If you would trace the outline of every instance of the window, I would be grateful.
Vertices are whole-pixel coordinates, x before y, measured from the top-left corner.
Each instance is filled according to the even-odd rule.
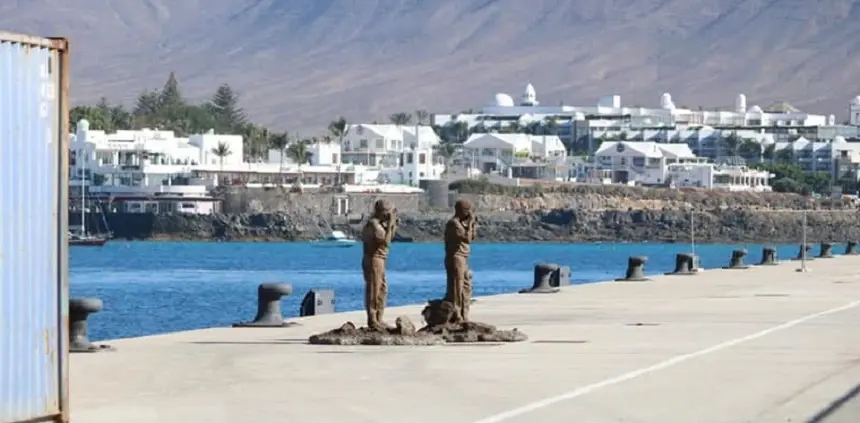
[[[336,153],[332,153],[332,163],[338,163],[338,154]]]
[[[377,139],[376,142],[376,148],[379,149],[384,149],[385,147],[385,140],[383,139]]]
[[[390,143],[390,149],[392,150],[396,150],[397,148],[397,144],[396,140],[391,140]]]
[[[426,154],[424,153],[420,153],[419,156],[419,164],[426,164]]]
[[[360,148],[362,148],[363,149],[368,147],[368,143],[367,139],[361,139],[360,142]]]
[[[406,163],[408,164],[412,164],[413,162],[413,155],[412,153],[408,153],[406,156]],[[410,176],[411,178],[411,173]]]

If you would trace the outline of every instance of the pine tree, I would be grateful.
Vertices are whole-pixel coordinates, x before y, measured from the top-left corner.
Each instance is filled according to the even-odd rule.
[[[170,72],[169,76],[160,93],[159,100],[160,109],[163,111],[173,110],[184,105],[184,101],[182,97],[178,82],[175,76],[174,72]]]
[[[238,94],[232,88],[229,84],[222,84],[216,91],[209,103],[210,111],[217,122],[219,127],[218,130],[224,132],[234,132],[246,123],[247,118],[243,110],[238,104],[239,100]]]

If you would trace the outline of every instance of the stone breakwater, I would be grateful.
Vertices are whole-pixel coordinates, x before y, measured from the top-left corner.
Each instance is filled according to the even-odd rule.
[[[860,213],[856,206],[846,201],[830,203],[792,194],[733,193],[690,189],[675,190],[609,186],[576,185],[553,189],[543,189],[486,185],[470,181],[451,185],[459,192],[450,198],[464,198],[472,202],[479,216],[479,240],[484,241],[526,241],[689,242],[691,230],[691,212],[697,241],[718,243],[739,242],[771,243],[798,242],[802,237],[802,210],[808,210],[807,234],[809,242],[860,240]],[[448,204],[434,204],[421,194],[329,193],[286,193],[281,191],[241,189],[223,193],[225,214],[216,215],[164,215],[116,213],[107,215],[110,228],[118,238],[136,239],[239,241],[301,241],[315,239],[330,226],[353,235],[358,235],[374,201],[383,198],[393,202],[400,212],[401,222],[398,235],[418,241],[441,241],[443,227],[452,212]],[[341,210],[348,209],[348,216],[330,217],[336,208]]]
[[[690,212],[685,210],[601,210],[552,209],[524,212],[482,212],[479,217],[479,239],[486,242],[501,241],[595,241],[618,242],[624,241],[689,242],[691,229]],[[129,239],[251,241],[299,241],[315,239],[321,233],[316,220],[307,216],[294,216],[284,213],[259,213],[254,214],[198,216],[194,215],[164,215],[118,214],[108,215],[111,228],[117,237]],[[793,243],[802,239],[802,214],[781,211],[730,208],[696,211],[694,222],[696,241],[718,243],[743,242],[768,243]],[[808,242],[860,240],[860,213],[853,211],[821,211],[809,212],[807,222]],[[402,213],[398,235],[420,241],[441,241],[444,224],[450,213],[429,211],[424,213]],[[355,235],[360,232],[362,220],[354,220],[333,224],[333,228]]]

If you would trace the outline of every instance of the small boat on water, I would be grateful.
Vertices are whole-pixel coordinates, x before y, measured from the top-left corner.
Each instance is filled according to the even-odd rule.
[[[92,235],[84,233],[77,233],[69,232],[69,246],[104,246],[108,242],[108,238],[100,236]]]
[[[330,232],[327,236],[321,238],[315,241],[315,246],[322,247],[338,247],[343,248],[355,246],[357,243],[357,241],[351,238],[341,231],[334,230]]]

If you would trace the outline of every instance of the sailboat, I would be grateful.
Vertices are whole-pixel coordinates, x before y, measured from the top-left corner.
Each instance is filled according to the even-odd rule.
[[[82,183],[81,190],[80,218],[81,220],[80,228],[78,232],[69,231],[68,237],[70,246],[95,246],[100,247],[105,245],[109,239],[110,233],[104,234],[92,234],[87,231],[86,226],[86,189]],[[84,161],[82,166],[84,178],[86,176],[86,162]],[[106,229],[107,223],[103,213],[101,213]]]

